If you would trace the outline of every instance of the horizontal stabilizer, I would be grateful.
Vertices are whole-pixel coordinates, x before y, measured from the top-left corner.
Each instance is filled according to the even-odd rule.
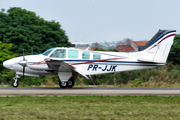
[[[143,62],[156,63],[162,63],[160,61],[156,61],[147,59],[138,59],[138,61]]]

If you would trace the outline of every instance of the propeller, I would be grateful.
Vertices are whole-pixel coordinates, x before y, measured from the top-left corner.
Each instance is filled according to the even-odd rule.
[[[27,60],[26,62],[24,54],[24,48],[23,50],[23,60],[18,63],[19,64],[22,66],[23,66],[23,80],[24,78],[25,68],[27,64]]]
[[[24,80],[24,75],[26,63],[23,67],[23,78]],[[25,60],[24,52],[24,48],[23,51],[23,61],[27,62]]]

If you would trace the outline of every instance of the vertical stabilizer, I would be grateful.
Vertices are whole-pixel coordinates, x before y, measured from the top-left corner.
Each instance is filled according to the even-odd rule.
[[[174,38],[176,31],[177,30],[159,30],[155,35],[146,45],[143,51],[140,51],[144,54],[142,54],[142,58],[141,58],[137,60],[143,61],[156,62],[166,63],[167,58],[170,51],[170,49],[173,43]]]

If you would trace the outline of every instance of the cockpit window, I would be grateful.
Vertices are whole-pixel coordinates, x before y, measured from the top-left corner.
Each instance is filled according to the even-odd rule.
[[[54,51],[50,56],[50,57],[55,58],[65,58],[66,56],[66,49],[58,49]]]
[[[47,50],[41,55],[43,55],[48,56],[50,52],[54,50],[56,48],[52,48]]]

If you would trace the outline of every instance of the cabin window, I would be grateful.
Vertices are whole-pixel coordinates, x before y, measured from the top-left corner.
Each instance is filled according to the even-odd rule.
[[[68,58],[78,58],[78,51],[76,50],[69,50],[68,53]]]
[[[83,52],[82,55],[82,59],[89,59],[90,57],[90,53],[86,52]]]
[[[56,50],[52,53],[50,57],[55,58],[65,58],[66,56],[66,50],[64,49],[58,49]]]
[[[96,60],[100,60],[101,59],[101,55],[99,54],[93,54],[93,59]]]

